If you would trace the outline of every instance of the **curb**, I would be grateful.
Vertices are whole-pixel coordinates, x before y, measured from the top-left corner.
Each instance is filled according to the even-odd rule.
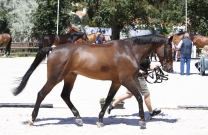
[[[208,110],[208,106],[206,105],[184,105],[182,106],[178,106],[179,109],[199,109]]]
[[[34,108],[34,105],[36,104],[32,103],[0,103],[0,108],[5,107],[10,107],[25,108]],[[53,108],[53,104],[42,104],[41,103],[40,108]]]

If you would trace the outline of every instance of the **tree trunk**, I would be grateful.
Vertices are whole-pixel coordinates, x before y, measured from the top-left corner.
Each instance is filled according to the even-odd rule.
[[[111,40],[115,40],[120,39],[120,30],[121,30],[119,26],[117,25],[116,25],[112,26],[111,30],[112,28],[112,33]]]

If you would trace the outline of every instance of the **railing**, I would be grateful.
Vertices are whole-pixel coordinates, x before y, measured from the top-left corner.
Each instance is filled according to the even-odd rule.
[[[38,43],[39,42],[17,42],[13,43],[12,41],[11,50],[10,54],[12,55],[16,55],[17,53],[17,55],[21,54],[27,56],[28,56],[32,55],[37,54],[38,50],[39,50]],[[5,51],[5,46],[1,46],[0,49],[0,55],[3,55]]]

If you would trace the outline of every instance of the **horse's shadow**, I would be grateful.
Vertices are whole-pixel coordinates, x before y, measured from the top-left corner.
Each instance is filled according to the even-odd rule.
[[[132,126],[139,126],[139,114],[137,113],[130,115],[114,115],[106,117],[103,118],[104,125],[111,125],[124,124]],[[40,127],[38,126],[53,125],[62,125],[66,124],[69,125],[71,124],[79,126],[75,121],[75,118],[73,117],[69,117],[71,118],[45,118],[39,119],[38,117],[34,123],[34,126]],[[146,118],[146,122],[155,122],[160,121],[168,123],[174,123],[178,121],[178,119],[174,119],[164,118],[163,117],[164,116],[168,115],[163,113],[161,114],[156,118],[149,119],[148,117]],[[83,125],[88,124],[92,125],[96,125],[96,122],[98,122],[98,117],[82,117]],[[28,123],[27,121],[23,121],[22,124],[27,125]],[[150,116],[149,115],[149,112],[145,112],[145,116]],[[163,116],[161,117],[159,117],[159,116]]]

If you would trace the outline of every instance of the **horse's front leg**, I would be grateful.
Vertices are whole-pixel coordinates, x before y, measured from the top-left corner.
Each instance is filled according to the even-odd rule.
[[[77,74],[71,73],[65,77],[64,80],[64,85],[61,95],[62,98],[70,109],[75,117],[76,117],[76,122],[78,125],[82,125],[83,123],[83,122],[78,111],[73,104],[70,99],[70,95],[74,85],[75,79],[76,81]]]
[[[110,104],[112,101],[112,100],[114,97],[119,88],[120,88],[121,84],[118,82],[113,82],[113,80],[108,94],[104,105],[100,113],[99,114],[99,121],[96,123],[98,127],[103,127],[104,126],[103,122],[103,118],[107,108]]]
[[[141,95],[139,91],[138,90],[137,86],[136,85],[132,79],[127,80],[123,81],[122,85],[126,87],[135,97],[138,102],[139,110],[139,115],[141,119],[140,118],[139,124],[140,124],[142,128],[146,128],[146,124],[145,119],[143,105],[143,100]]]

